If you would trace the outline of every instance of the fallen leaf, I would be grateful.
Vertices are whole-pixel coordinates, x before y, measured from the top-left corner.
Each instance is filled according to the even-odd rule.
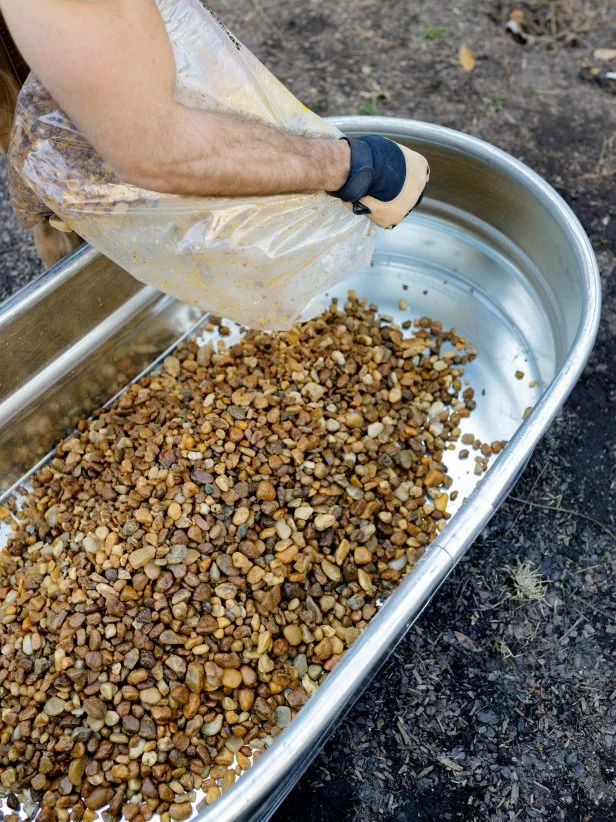
[[[450,758],[446,756],[441,756],[437,759],[442,765],[455,772],[463,771],[463,767],[456,762]]]
[[[470,48],[466,44],[462,44],[459,50],[458,57],[459,64],[465,71],[470,72],[475,68],[476,60]]]
[[[616,58],[616,48],[601,48],[594,50],[593,55],[597,59],[605,61],[610,61]]]
[[[481,649],[471,638],[464,634],[458,631],[453,631],[454,634],[458,642],[462,648],[471,652],[479,652]]]

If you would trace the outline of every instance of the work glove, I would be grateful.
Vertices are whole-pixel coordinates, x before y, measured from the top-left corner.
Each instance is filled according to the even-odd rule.
[[[343,138],[350,144],[351,158],[349,177],[344,185],[331,195],[339,198],[357,214],[365,214],[378,226],[389,229],[394,227],[420,203],[429,178],[429,167],[425,158],[420,154],[387,138],[373,135],[356,138]]]

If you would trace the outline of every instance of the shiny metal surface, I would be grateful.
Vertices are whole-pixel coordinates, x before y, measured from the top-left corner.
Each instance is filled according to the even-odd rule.
[[[450,523],[302,711],[259,761],[199,819],[233,822],[268,818],[308,765],[334,726],[353,703],[498,507],[577,380],[594,342],[600,311],[599,277],[592,249],[578,221],[560,197],[534,173],[504,153],[476,139],[436,126],[404,120],[354,117],[333,121],[347,134],[379,133],[402,141],[428,155],[432,173],[429,195],[420,211],[393,232],[381,233],[372,267],[335,292],[339,297],[350,287],[399,320],[426,314],[456,328],[480,349],[477,359],[467,368],[467,376],[477,393],[477,407],[466,427],[483,440],[507,439],[511,442],[478,484],[471,465],[452,456],[448,467],[460,492],[459,507]],[[106,400],[145,363],[194,326],[198,318],[192,311],[141,286],[107,261],[86,250],[0,309],[0,475],[9,486],[81,415]],[[535,408],[525,421],[522,414],[529,405]],[[400,298],[409,306],[399,310]],[[48,321],[42,334],[38,324]]]
[[[6,491],[82,418],[104,403],[198,322],[202,315],[198,310],[179,303],[138,282],[108,260],[87,246],[77,250],[58,265],[0,306],[0,494]]]

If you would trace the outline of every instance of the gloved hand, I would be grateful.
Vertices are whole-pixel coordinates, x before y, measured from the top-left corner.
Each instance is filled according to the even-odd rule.
[[[366,214],[374,223],[384,228],[393,228],[415,207],[420,203],[429,178],[429,165],[421,154],[381,136],[372,135],[358,138],[343,138],[349,143],[351,151],[351,163],[349,176],[344,186],[331,195],[339,198],[357,214]]]

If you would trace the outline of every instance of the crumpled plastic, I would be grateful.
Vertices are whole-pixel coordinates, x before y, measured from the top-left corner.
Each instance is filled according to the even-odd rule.
[[[370,264],[374,246],[374,226],[364,217],[355,215],[337,199],[323,193],[254,197],[190,197],[159,193],[122,183],[32,74],[22,89],[17,108],[9,158],[12,203],[19,219],[28,227],[53,214],[100,251],[138,279],[182,301],[252,328],[285,330],[319,311],[318,295]],[[177,72],[175,94],[177,101],[196,109],[249,115],[269,124],[305,133],[341,136],[335,128],[305,107],[197,0],[156,0],[173,48]]]

